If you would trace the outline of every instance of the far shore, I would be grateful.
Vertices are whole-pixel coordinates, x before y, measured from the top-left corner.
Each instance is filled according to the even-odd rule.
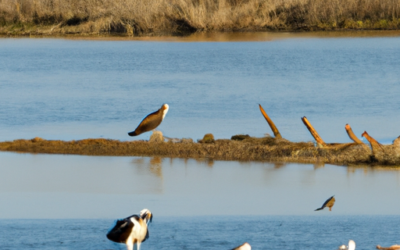
[[[52,39],[83,40],[106,41],[144,41],[183,42],[238,42],[261,41],[271,41],[289,39],[325,38],[362,38],[385,37],[400,37],[400,30],[344,30],[340,31],[309,31],[297,32],[267,31],[256,31],[252,32],[248,31],[244,32],[197,32],[190,34],[177,36],[161,34],[157,35],[153,34],[148,36],[144,35],[140,36],[130,36],[125,34],[113,33],[68,34],[42,33],[31,33],[27,32],[17,33],[10,33],[2,34],[0,30],[0,39],[15,38],[13,39],[26,38],[39,39],[43,38]]]
[[[154,156],[184,158],[242,161],[281,162],[330,164],[339,165],[361,165],[400,166],[400,147],[396,145],[381,145],[381,149],[372,151],[369,145],[355,143],[333,144],[322,147],[317,146],[312,142],[291,142],[284,139],[277,139],[272,137],[256,138],[246,136],[236,139],[222,139],[199,142],[194,142],[190,140],[180,139],[159,142],[151,141],[123,141],[107,139],[88,139],[72,141],[48,140],[36,137],[30,140],[19,140],[0,142],[0,151],[27,153],[60,154],[67,154],[101,156]]]
[[[7,36],[121,36],[132,37],[186,36],[200,32],[288,32],[313,31],[396,30],[400,30],[400,1],[378,0],[361,1],[349,0],[340,0],[327,2],[323,0],[294,0],[290,1],[272,0],[167,0],[104,0],[82,1],[78,0],[62,1],[49,1],[45,0],[27,1],[3,0],[0,4],[0,35]]]

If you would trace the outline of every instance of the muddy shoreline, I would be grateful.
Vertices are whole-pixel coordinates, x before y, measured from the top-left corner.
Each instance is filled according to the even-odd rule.
[[[291,142],[284,139],[276,139],[271,137],[257,138],[248,137],[242,140],[221,139],[206,143],[201,143],[182,140],[163,142],[135,141],[124,141],[105,139],[88,139],[72,141],[48,140],[37,138],[29,140],[19,140],[0,142],[0,151],[27,153],[60,154],[66,154],[100,156],[156,156],[176,158],[210,159],[214,160],[241,161],[282,162],[303,163],[322,163],[338,165],[363,165],[400,166],[400,148],[394,145],[381,145],[382,151],[379,152],[371,150],[370,146],[363,144],[350,143],[340,144],[335,144],[325,147],[318,147],[312,142]]]

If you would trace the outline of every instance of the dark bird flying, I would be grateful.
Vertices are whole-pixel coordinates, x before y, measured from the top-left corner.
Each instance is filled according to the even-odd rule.
[[[314,211],[318,211],[324,209],[326,207],[330,208],[329,209],[330,212],[335,202],[335,199],[333,195],[332,197],[331,197],[325,201],[323,205],[319,208]]]

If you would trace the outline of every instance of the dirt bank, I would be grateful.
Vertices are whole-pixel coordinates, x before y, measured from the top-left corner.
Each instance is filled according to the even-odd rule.
[[[17,140],[5,142],[0,142],[0,151],[7,151],[33,153],[70,154],[104,156],[157,156],[187,158],[207,158],[217,160],[254,161],[269,161],[288,162],[311,163],[324,163],[340,165],[356,165],[360,164],[391,165],[391,166],[400,165],[400,157],[399,150],[393,145],[382,145],[382,152],[375,152],[374,154],[368,145],[351,143],[330,146],[322,148],[314,146],[313,142],[290,142],[284,139],[277,139],[269,137],[263,138],[254,138],[248,137],[242,140],[231,140],[227,139],[214,141],[209,143],[196,143],[188,141],[170,142],[124,141],[101,139],[89,139],[73,141],[45,140],[40,138],[36,138],[31,140]]]

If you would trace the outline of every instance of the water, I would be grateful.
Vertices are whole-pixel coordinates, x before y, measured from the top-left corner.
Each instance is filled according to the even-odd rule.
[[[159,128],[166,136],[199,139],[206,133],[213,133],[216,138],[227,138],[240,133],[261,136],[271,132],[258,108],[259,102],[274,121],[283,136],[291,141],[308,141],[312,139],[299,117],[306,116],[326,142],[349,142],[343,126],[349,122],[357,136],[365,130],[382,143],[389,143],[399,135],[400,51],[400,36],[341,35],[321,36],[314,33],[272,35],[260,32],[255,38],[245,33],[243,40],[229,34],[221,39],[212,36],[200,41],[192,37],[173,42],[168,41],[31,39],[0,39],[0,141],[38,137],[66,140],[103,137],[130,141],[126,133],[134,129],[143,116],[168,103],[171,109]],[[2,153],[0,159],[0,249],[124,249],[124,246],[107,241],[105,234],[115,219],[137,213],[146,206],[156,215],[150,228],[150,239],[142,245],[143,249],[230,249],[247,241],[256,249],[334,249],[354,238],[358,249],[373,249],[376,245],[389,246],[398,242],[400,172],[396,169],[368,167],[344,167],[325,165],[241,162],[135,157],[89,157],[85,156]],[[332,194],[337,200],[332,211],[313,212]],[[149,132],[136,138],[149,139]]]
[[[247,241],[252,245],[252,249],[285,249],[289,250],[306,249],[314,250],[325,249],[336,249],[343,244],[347,245],[348,239],[353,239],[357,245],[357,249],[374,249],[377,244],[384,246],[394,245],[398,239],[398,226],[400,222],[400,216],[340,216],[326,217],[318,216],[314,217],[278,216],[256,217],[243,216],[239,217],[163,217],[155,219],[150,226],[150,238],[142,244],[142,249],[213,249],[217,250],[224,249],[230,249]],[[1,249],[7,250],[16,249],[125,249],[124,245],[111,242],[105,236],[113,221],[102,219],[100,220],[0,220],[0,239]]]
[[[201,139],[205,133],[213,133],[216,138],[229,138],[233,135],[242,133],[260,137],[271,132],[258,108],[259,102],[276,124],[285,138],[294,141],[308,141],[312,138],[299,118],[306,116],[326,142],[350,142],[344,129],[344,124],[349,123],[358,137],[365,130],[381,142],[388,143],[399,135],[400,73],[398,69],[400,62],[400,37],[337,37],[327,38],[293,35],[289,39],[249,42],[175,42],[116,40],[10,39],[0,39],[0,139],[7,140],[39,136],[48,139],[76,139],[105,137],[113,139],[128,140],[127,132],[133,130],[145,115],[161,107],[164,102],[170,104],[170,111],[159,129],[170,137]],[[149,133],[141,135],[137,139],[149,139]]]

